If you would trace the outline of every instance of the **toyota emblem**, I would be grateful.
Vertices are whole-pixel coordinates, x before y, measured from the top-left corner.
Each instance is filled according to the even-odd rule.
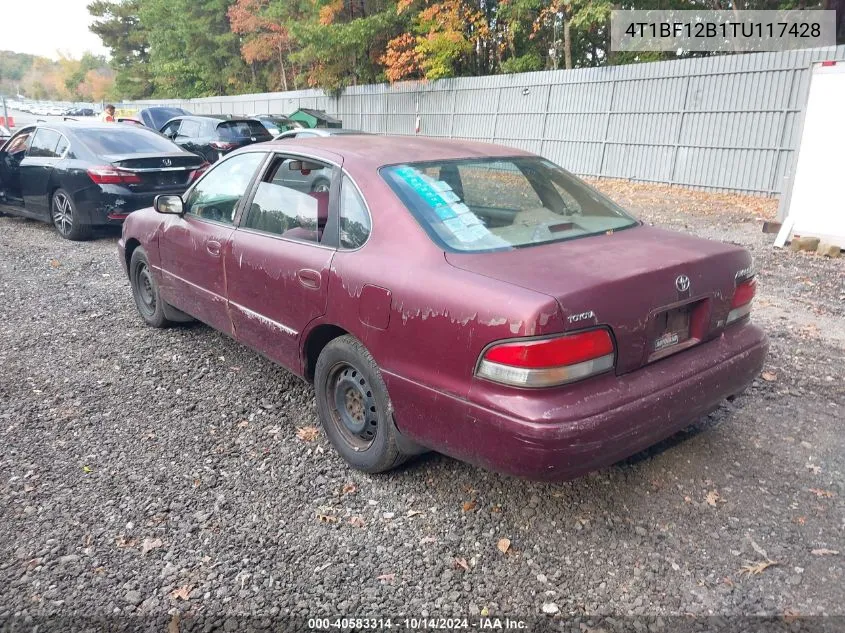
[[[168,158],[164,158],[163,160],[162,158],[162,165],[165,167],[170,167],[172,164],[172,160]]]
[[[685,292],[689,290],[690,286],[690,280],[688,276],[684,275],[680,275],[676,278],[675,283],[676,287],[679,292]]]

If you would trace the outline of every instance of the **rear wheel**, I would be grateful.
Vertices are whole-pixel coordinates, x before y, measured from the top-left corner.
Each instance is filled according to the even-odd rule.
[[[91,229],[90,225],[83,224],[70,195],[62,189],[58,189],[52,196],[51,207],[51,218],[54,226],[59,234],[64,238],[69,240],[78,241],[86,240],[90,237]]]
[[[381,374],[375,361],[360,341],[349,335],[345,335],[333,340],[323,349],[316,364],[314,380],[318,413],[327,436],[337,451],[352,467],[366,472],[375,473],[390,470],[405,461],[409,456],[400,451],[392,418],[392,407]]]
[[[164,311],[165,304],[160,296],[158,286],[152,273],[147,256],[143,248],[139,246],[133,251],[130,261],[130,282],[134,299],[139,313],[145,322],[152,327],[160,328],[167,327],[173,323],[166,318]]]

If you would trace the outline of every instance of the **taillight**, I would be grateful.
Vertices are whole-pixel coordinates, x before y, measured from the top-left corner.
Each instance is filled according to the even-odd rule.
[[[199,178],[210,166],[210,163],[205,162],[195,170],[191,172],[189,181],[192,182]]]
[[[211,141],[210,145],[213,149],[220,150],[230,150],[236,148],[237,144],[229,142],[221,141]]]
[[[729,324],[750,315],[752,304],[756,291],[756,278],[751,278],[737,283],[733,298],[731,305],[731,309],[728,315],[726,323]]]
[[[101,166],[89,168],[87,172],[92,181],[97,184],[137,184],[141,182],[140,176],[133,172],[110,166]]]
[[[601,328],[556,337],[533,340],[529,339],[495,344],[484,352],[476,370],[476,375],[499,383],[524,387],[545,387],[565,384],[607,371],[614,366],[615,350],[613,341],[608,330]]]

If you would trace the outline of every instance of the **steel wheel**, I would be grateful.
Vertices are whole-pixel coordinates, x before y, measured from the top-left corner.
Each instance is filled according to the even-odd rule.
[[[364,375],[352,365],[345,363],[338,363],[331,369],[328,379],[328,390],[331,421],[339,431],[343,440],[356,450],[365,450],[371,446],[376,437],[378,426],[377,404],[372,389]]]
[[[53,198],[53,207],[52,214],[53,222],[57,230],[63,237],[67,237],[72,233],[74,220],[72,204],[67,195],[62,192],[57,192]]]
[[[149,268],[145,262],[140,262],[137,266],[136,270],[137,282],[137,290],[139,302],[139,307],[146,315],[151,317],[155,314],[157,305],[157,298]]]

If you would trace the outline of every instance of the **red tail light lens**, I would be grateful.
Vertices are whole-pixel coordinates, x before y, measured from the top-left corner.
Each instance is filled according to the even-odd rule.
[[[525,387],[545,387],[563,384],[607,371],[614,366],[615,350],[613,341],[608,330],[601,328],[547,339],[504,342],[491,347],[483,354],[475,375],[500,383]]]
[[[756,278],[750,278],[738,283],[736,287],[730,310],[726,321],[727,325],[749,315],[751,310],[753,300],[756,293]]]
[[[87,172],[92,181],[97,184],[137,184],[141,182],[140,176],[136,173],[110,166],[90,167]]]
[[[222,141],[211,141],[210,145],[213,149],[220,150],[229,150],[233,149],[238,146],[234,143]]]
[[[190,183],[196,180],[210,167],[210,163],[204,162],[200,167],[195,170],[191,172],[190,179]]]

